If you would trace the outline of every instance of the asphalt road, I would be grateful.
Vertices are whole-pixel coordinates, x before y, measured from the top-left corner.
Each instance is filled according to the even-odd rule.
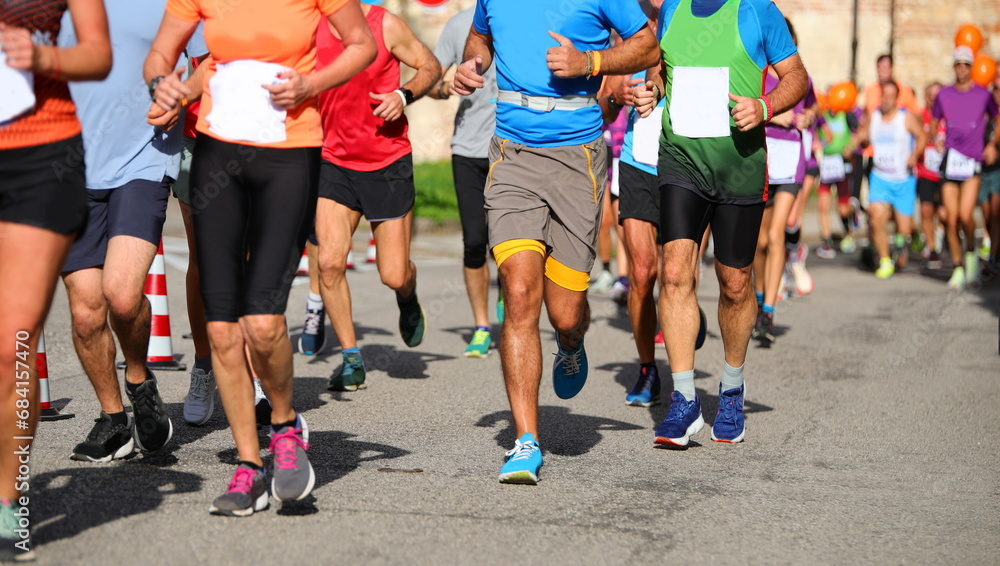
[[[461,357],[472,322],[462,286],[458,236],[417,237],[420,297],[429,318],[423,345],[410,351],[398,337],[393,296],[368,266],[350,274],[359,339],[368,367],[368,390],[331,395],[324,386],[341,358],[335,347],[317,358],[295,357],[296,404],[311,425],[311,459],[318,475],[314,496],[297,505],[278,504],[246,520],[208,515],[209,502],[224,491],[235,464],[235,449],[220,405],[206,427],[184,425],[180,411],[189,380],[184,372],[159,372],[159,383],[176,428],[168,449],[103,465],[69,461],[72,446],[84,438],[100,408],[72,350],[65,293],[59,290],[46,330],[52,394],[57,408],[77,414],[75,419],[41,424],[32,459],[32,519],[40,564],[477,564],[823,563],[997,564],[1000,548],[1000,357],[998,353],[999,282],[979,292],[948,293],[944,274],[912,269],[882,283],[847,259],[809,261],[817,285],[813,295],[779,303],[776,322],[781,333],[773,349],[752,348],[747,362],[747,441],[737,446],[711,442],[707,426],[684,451],[653,448],[653,431],[667,407],[632,408],[622,402],[639,368],[626,318],[606,297],[592,296],[593,322],[589,337],[590,381],[577,398],[563,402],[553,394],[547,359],[541,391],[542,481],[535,487],[501,485],[496,480],[502,456],[514,439],[497,353],[484,360]],[[696,358],[697,386],[710,425],[723,361],[716,317],[717,286],[709,271],[699,295],[710,322],[709,338]],[[193,344],[180,336],[187,331],[178,240],[169,240],[168,288],[174,351],[190,364]],[[299,333],[307,287],[294,287],[289,309],[293,338]],[[555,352],[551,331],[543,323],[543,351]],[[670,375],[664,351],[657,351],[661,375]]]

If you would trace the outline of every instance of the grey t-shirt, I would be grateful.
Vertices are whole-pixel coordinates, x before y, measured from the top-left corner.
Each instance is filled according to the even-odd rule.
[[[495,128],[495,103],[491,102],[497,95],[495,65],[491,65],[485,73],[485,86],[469,96],[461,98],[455,121],[455,130],[451,145],[453,154],[471,158],[487,158],[490,140]],[[452,65],[461,63],[465,45],[473,20],[474,8],[469,8],[455,15],[446,24],[435,49],[435,55],[443,67],[447,68]]]

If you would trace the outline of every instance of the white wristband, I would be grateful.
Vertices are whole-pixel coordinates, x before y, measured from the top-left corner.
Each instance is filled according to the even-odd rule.
[[[394,91],[393,92],[399,95],[402,101],[404,109],[407,105],[406,97],[405,95],[402,91],[402,89],[398,89]]]

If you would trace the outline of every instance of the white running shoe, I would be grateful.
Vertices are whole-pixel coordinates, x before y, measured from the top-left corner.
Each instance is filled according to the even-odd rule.
[[[597,293],[607,293],[611,288],[615,281],[615,277],[607,270],[602,270],[590,287],[590,291]]]
[[[953,273],[948,282],[949,289],[954,290],[960,290],[964,289],[965,283],[965,274],[963,266],[954,267]]]

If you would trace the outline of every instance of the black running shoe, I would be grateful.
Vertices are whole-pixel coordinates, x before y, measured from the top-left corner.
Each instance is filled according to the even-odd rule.
[[[131,429],[127,424],[113,424],[111,417],[102,410],[86,440],[75,447],[71,456],[71,460],[90,462],[108,462],[114,459],[120,459],[133,453],[134,445]]]
[[[259,378],[252,378],[255,394],[255,414],[258,430],[271,425],[271,416],[272,408],[269,400],[266,396],[260,384]]]
[[[765,317],[762,309],[759,305],[756,318],[754,326],[751,333],[751,338],[755,340],[759,340],[763,334],[765,322]]]
[[[399,328],[401,336],[404,342],[408,347],[412,348],[417,346],[422,342],[425,329],[425,317],[417,297],[413,296],[412,300],[398,305],[400,310],[399,321]]]
[[[774,326],[773,319],[773,313],[762,313],[764,323],[761,335],[760,337],[761,345],[768,347],[775,342]]]
[[[144,451],[156,451],[164,447],[172,437],[172,424],[161,397],[158,392],[155,376],[147,369],[146,380],[138,386],[134,395],[126,385],[126,391],[132,404],[133,416],[135,420],[135,434],[138,447]]]

